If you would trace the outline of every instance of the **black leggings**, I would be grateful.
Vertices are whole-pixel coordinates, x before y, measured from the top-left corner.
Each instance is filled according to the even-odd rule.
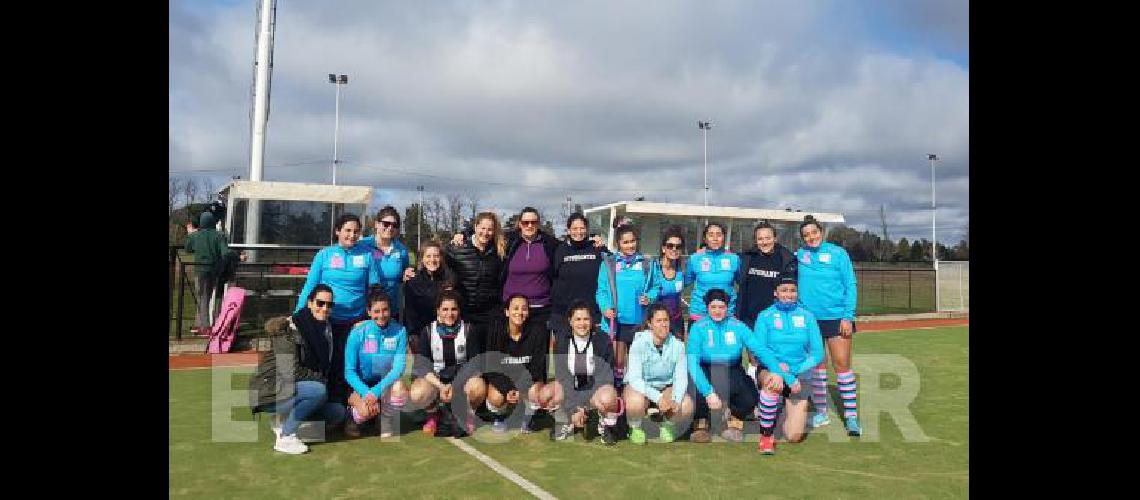
[[[713,386],[713,390],[728,407],[732,415],[738,419],[743,419],[752,413],[758,402],[758,394],[755,383],[748,376],[740,364],[715,364],[711,365],[701,363],[701,369]],[[705,398],[698,393],[693,394],[696,405],[694,418],[710,418],[710,409]],[[695,390],[695,383],[690,386]]]

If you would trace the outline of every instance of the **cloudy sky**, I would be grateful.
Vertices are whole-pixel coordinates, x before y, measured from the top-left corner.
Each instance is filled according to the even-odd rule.
[[[712,119],[708,140],[710,204],[841,212],[855,228],[879,231],[879,207],[885,206],[891,236],[930,237],[930,166],[925,153],[937,153],[938,237],[951,246],[964,236],[969,217],[969,8],[965,0],[771,1],[479,1],[279,0],[264,180],[331,182],[335,99],[327,73],[349,74],[341,102],[338,183],[375,186],[377,203],[407,204],[418,198],[414,186],[425,185],[428,195],[475,192],[484,207],[514,211],[528,203],[553,214],[568,196],[585,207],[643,196],[650,201],[702,204],[702,135],[697,120]],[[219,185],[235,174],[248,178],[250,94],[256,30],[256,0],[171,1],[169,27],[169,167],[170,175],[208,177]]]

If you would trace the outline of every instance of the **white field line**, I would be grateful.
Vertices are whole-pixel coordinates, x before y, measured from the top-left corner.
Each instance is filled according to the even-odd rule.
[[[544,500],[556,500],[556,497],[512,471],[493,459],[475,449],[466,443],[453,437],[448,437],[447,440],[463,451],[474,457],[482,463],[496,472],[519,486],[537,498]]]

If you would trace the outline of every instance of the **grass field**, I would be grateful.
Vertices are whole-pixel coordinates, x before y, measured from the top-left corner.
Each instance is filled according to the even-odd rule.
[[[498,444],[465,437],[465,442],[559,498],[628,498],[683,494],[696,498],[859,497],[956,498],[969,496],[969,454],[968,326],[859,334],[855,347],[855,368],[859,369],[859,356],[894,354],[913,362],[920,375],[920,389],[909,406],[928,442],[907,441],[891,416],[879,414],[877,437],[871,437],[869,416],[863,414],[865,437],[846,439],[837,419],[798,445],[780,443],[777,456],[763,457],[756,452],[755,437],[741,444],[652,443],[639,447],[624,440],[611,449],[595,442],[551,443],[544,431]],[[171,497],[308,497],[513,498],[527,493],[443,439],[424,437],[416,428],[392,443],[374,437],[315,444],[307,455],[289,456],[272,451],[272,435],[265,418],[257,427],[258,442],[216,442],[212,438],[211,369],[169,372],[169,492]],[[900,385],[900,378],[882,374],[877,384],[887,390]],[[226,376],[232,389],[245,389],[248,375]],[[860,376],[860,397],[863,402],[875,381]],[[230,409],[233,420],[251,420],[247,407]]]

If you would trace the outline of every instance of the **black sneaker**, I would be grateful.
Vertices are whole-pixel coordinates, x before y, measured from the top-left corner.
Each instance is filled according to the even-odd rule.
[[[573,434],[575,429],[572,423],[565,423],[561,425],[557,424],[551,427],[550,434],[550,439],[554,441],[563,441],[569,439]]]
[[[611,446],[616,444],[617,440],[616,432],[614,430],[614,426],[606,426],[599,423],[598,428],[599,434],[601,435],[602,441],[605,445]]]
[[[587,413],[587,419],[586,424],[583,430],[583,436],[585,440],[590,441],[596,438],[599,433],[598,431],[600,427],[600,419],[599,415],[595,409],[590,409]]]

